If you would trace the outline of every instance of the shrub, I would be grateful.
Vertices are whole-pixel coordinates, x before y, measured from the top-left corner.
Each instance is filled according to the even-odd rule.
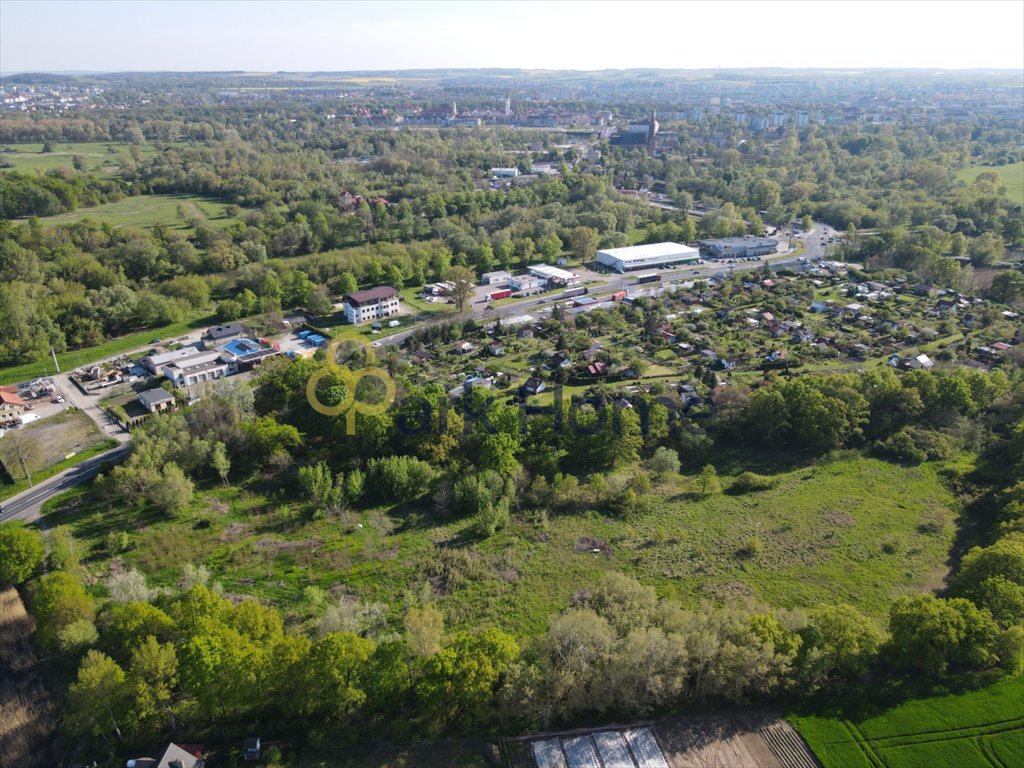
[[[737,555],[743,559],[753,559],[760,555],[763,550],[763,543],[761,539],[755,536],[748,539],[744,546],[738,550]]]
[[[730,493],[741,494],[766,490],[773,488],[777,482],[776,478],[762,475],[747,471],[739,475],[733,482],[729,489]]]
[[[369,462],[370,472],[378,479],[375,485],[384,500],[403,501],[417,497],[426,490],[435,476],[435,471],[429,463],[409,456],[391,456],[379,459],[374,459]]]

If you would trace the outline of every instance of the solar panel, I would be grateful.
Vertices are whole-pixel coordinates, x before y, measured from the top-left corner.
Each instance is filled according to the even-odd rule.
[[[548,739],[550,740],[536,741],[532,742],[531,746],[535,762],[538,768],[567,768],[566,762],[557,739]]]
[[[584,736],[563,739],[563,748],[566,755],[569,768],[602,768],[590,736],[585,734]]]
[[[593,738],[605,768],[635,768],[635,764],[629,752],[628,746],[620,733],[613,731],[607,731],[594,734]]]
[[[644,727],[643,729],[627,730],[623,734],[639,768],[669,768],[667,763],[650,729]]]

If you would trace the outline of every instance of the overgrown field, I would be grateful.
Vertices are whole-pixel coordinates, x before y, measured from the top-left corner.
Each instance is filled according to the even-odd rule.
[[[957,172],[957,177],[963,180],[969,184],[973,183],[977,176],[983,172],[995,172],[1000,178],[1001,184],[1007,188],[1007,195],[1010,199],[1019,204],[1024,204],[1024,161],[1017,163],[999,166],[970,166]]]
[[[27,612],[18,592],[11,587],[0,591],[0,757],[4,766],[53,766],[51,750],[59,720],[59,713],[56,705],[43,683],[41,668],[30,641],[35,629],[35,621]]]
[[[236,219],[226,214],[227,203],[216,199],[184,194],[152,194],[127,197],[121,200],[90,207],[83,207],[71,212],[40,219],[43,224],[51,225],[70,224],[87,218],[101,222],[108,222],[113,226],[152,227],[158,223],[184,230],[191,230],[192,226],[179,215],[179,205],[183,213],[187,213],[190,220],[203,221],[205,225],[213,228],[226,227]]]
[[[485,540],[478,540],[470,520],[439,518],[427,498],[415,505],[357,510],[340,519],[311,520],[309,510],[284,489],[276,496],[256,483],[205,490],[181,518],[116,508],[88,493],[77,492],[49,512],[47,526],[67,524],[82,544],[84,563],[99,591],[111,567],[137,567],[157,585],[176,586],[186,562],[206,564],[228,593],[258,595],[289,610],[309,584],[398,607],[404,590],[430,581],[452,629],[494,625],[523,638],[544,631],[549,616],[562,610],[578,590],[589,588],[604,571],[618,570],[655,586],[659,593],[689,604],[751,597],[776,607],[801,608],[827,602],[847,602],[881,620],[894,596],[939,586],[946,572],[946,561],[954,530],[955,503],[932,465],[910,468],[852,455],[780,473],[775,487],[739,496],[724,492],[701,498],[689,493],[693,485],[682,476],[656,487],[656,510],[629,521],[595,513],[516,517],[508,528]],[[108,533],[124,530],[131,532],[129,549],[113,563],[105,547]]]
[[[916,768],[920,766],[956,766],[960,768],[1012,768],[1024,764],[1024,679],[1017,677],[983,688],[962,693],[932,696],[908,701],[876,713],[853,717],[793,716],[790,720],[826,768]]]

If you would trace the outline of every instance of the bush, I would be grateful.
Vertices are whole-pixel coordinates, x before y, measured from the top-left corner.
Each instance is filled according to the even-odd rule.
[[[766,490],[773,488],[777,482],[776,478],[757,474],[749,471],[741,474],[735,479],[729,489],[730,493],[741,494]]]
[[[435,476],[435,471],[429,463],[409,456],[390,456],[379,459],[374,459],[369,462],[369,470],[377,479],[376,486],[382,498],[387,501],[402,501],[414,498],[425,492]]]

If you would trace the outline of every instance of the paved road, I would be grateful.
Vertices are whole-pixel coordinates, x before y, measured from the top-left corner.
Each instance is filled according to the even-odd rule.
[[[39,518],[42,505],[51,498],[94,477],[106,462],[118,462],[124,459],[130,451],[131,445],[124,444],[90,458],[42,482],[31,488],[0,503],[0,522],[15,520],[30,522]]]

